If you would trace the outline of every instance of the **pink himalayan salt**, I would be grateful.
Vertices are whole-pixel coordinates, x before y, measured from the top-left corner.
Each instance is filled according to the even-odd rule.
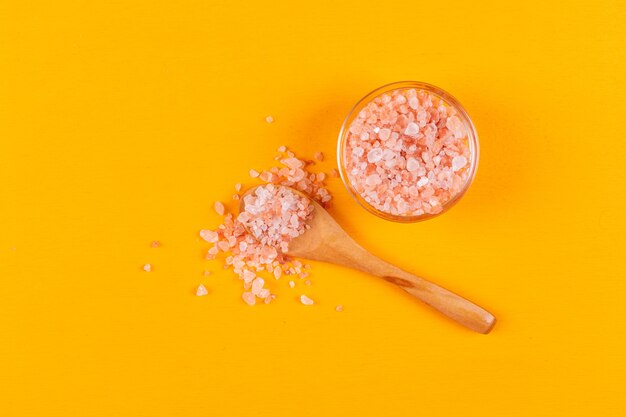
[[[238,200],[240,199],[240,195],[238,194],[234,194],[232,197],[233,200]]]
[[[276,266],[273,271],[274,278],[278,280],[281,277],[282,273],[282,269],[278,266]]]
[[[338,170],[334,168],[332,169],[331,169],[329,173],[330,177],[337,178],[340,176]]]
[[[251,178],[255,178],[259,177],[260,173],[257,171],[253,169],[250,169],[249,171],[249,175]]]
[[[258,277],[253,280],[251,288],[251,292],[256,295],[259,295],[260,291],[263,289],[264,283],[265,283],[263,278]]]
[[[287,148],[286,146],[282,145],[280,146],[279,146],[277,150],[279,153],[283,153],[286,152]]]
[[[142,269],[146,272],[151,272],[152,268],[151,264],[145,264]]]
[[[314,154],[314,158],[319,161],[323,161],[324,159],[324,154],[321,152],[317,152]]]
[[[269,123],[273,123],[274,119],[273,117],[268,115],[265,119],[265,120],[269,125]]]
[[[200,284],[197,289],[196,291],[196,295],[199,296],[204,296],[208,294],[208,292],[204,285]]]
[[[240,183],[236,183],[234,187],[237,192],[239,192],[241,190],[242,186],[242,184]]]
[[[335,308],[335,311],[338,312],[342,312],[343,310],[343,305],[339,304],[341,305],[337,305]]]
[[[160,246],[160,242],[158,241],[153,241],[150,246],[153,248],[156,248]]]
[[[295,286],[295,282],[292,280],[289,281],[289,286],[292,288],[296,287]]]
[[[203,273],[204,276],[208,276],[211,275],[211,271],[205,270],[204,269]]]
[[[204,229],[200,231],[200,234],[201,238],[210,243],[214,243],[218,241],[219,236],[217,232],[210,230],[204,230]]]
[[[414,89],[402,89],[383,94],[370,102],[362,109],[351,124],[348,132],[344,150],[347,177],[358,194],[374,208],[387,213],[405,216],[437,213],[462,190],[468,178],[471,159],[466,127],[457,114],[456,110],[438,97],[426,91]]]
[[[265,303],[269,303],[277,297],[264,287],[257,296],[251,292],[253,282],[257,274],[266,272],[275,276],[290,275],[298,276],[310,269],[310,265],[306,264],[283,253],[280,248],[259,242],[254,236],[247,231],[242,222],[231,214],[226,214],[222,224],[213,232],[217,234],[217,242],[211,233],[203,233],[208,239],[212,245],[205,258],[212,260],[221,252],[227,255],[224,261],[224,268],[232,268],[242,282],[245,292],[242,298],[247,304],[253,305],[256,301],[250,301],[256,297],[263,299]],[[332,198],[325,186],[323,178],[308,171],[308,164],[303,160],[299,159],[285,147],[283,154],[277,157],[282,166],[274,167],[264,171],[266,180],[275,185],[286,185],[297,189],[322,205],[327,205]],[[251,170],[249,174],[253,177],[261,176],[257,171]],[[294,220],[295,225],[302,220],[302,216]],[[293,229],[290,216],[289,218],[289,228]]]
[[[251,292],[244,292],[242,295],[242,299],[243,299],[245,303],[251,306],[255,305],[256,301],[256,296]]]
[[[309,286],[311,285],[311,281],[309,280],[305,280],[305,285]]]
[[[283,252],[287,252],[289,241],[305,232],[306,228],[306,220],[312,215],[313,207],[309,199],[298,194],[286,187],[269,184],[255,188],[253,193],[246,195],[244,199],[244,210],[237,218],[260,243],[280,249]]]
[[[309,306],[314,304],[314,302],[312,299],[305,295],[301,295],[300,298],[301,303],[304,305],[305,305]]]
[[[214,205],[214,208],[217,214],[221,216],[224,215],[225,209],[224,205],[220,201],[216,201]]]

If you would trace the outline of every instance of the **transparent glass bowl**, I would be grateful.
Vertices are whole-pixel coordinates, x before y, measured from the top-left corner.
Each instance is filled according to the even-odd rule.
[[[477,132],[468,114],[459,102],[452,95],[437,87],[423,82],[411,81],[402,81],[388,84],[374,90],[361,99],[351,110],[344,122],[339,133],[337,149],[338,164],[342,181],[354,199],[363,207],[370,212],[384,219],[397,222],[415,222],[429,219],[444,213],[460,200],[474,180],[478,164],[479,154],[479,145]],[[471,157],[467,178],[461,190],[451,199],[442,205],[442,210],[437,213],[425,213],[421,215],[396,215],[379,210],[371,205],[355,190],[348,177],[346,168],[345,149],[349,129],[354,119],[366,105],[380,95],[397,90],[403,90],[412,88],[426,91],[441,99],[448,106],[457,110],[457,115],[465,126],[468,134],[467,138]]]

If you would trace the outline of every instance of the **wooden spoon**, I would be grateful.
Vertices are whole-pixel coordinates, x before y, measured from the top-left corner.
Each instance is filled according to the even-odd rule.
[[[474,331],[485,334],[489,333],[495,324],[496,318],[489,312],[477,305],[431,282],[407,272],[371,254],[353,240],[321,205],[310,199],[314,206],[313,216],[307,221],[310,228],[304,233],[290,242],[287,254],[296,257],[331,263],[355,269],[381,278],[397,286],[462,325]],[[253,187],[247,191],[241,199],[240,208],[243,212],[245,196],[253,191],[258,187]],[[295,189],[290,189],[308,199],[309,197]]]

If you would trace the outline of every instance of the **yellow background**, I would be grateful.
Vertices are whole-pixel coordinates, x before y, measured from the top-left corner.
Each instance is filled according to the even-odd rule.
[[[187,1],[2,1],[0,9],[0,416],[35,416],[626,416],[626,262],[625,258],[626,4],[618,1],[436,2],[394,1],[239,2]],[[383,84],[404,79],[427,81],[448,90],[464,104],[479,131],[482,153],[477,179],[464,199],[446,215],[420,224],[392,224],[373,217],[353,203],[339,180],[329,182],[335,198],[333,214],[367,249],[456,291],[489,308],[500,320],[490,336],[476,335],[438,315],[386,283],[339,267],[316,264],[309,293],[318,303],[307,309],[294,300],[302,288],[290,291],[285,282],[271,283],[279,297],[274,305],[249,308],[239,298],[240,286],[232,273],[202,259],[208,246],[197,238],[198,229],[217,226],[219,218],[211,209],[214,200],[228,200],[237,181],[250,185],[247,169],[270,167],[276,146],[286,144],[307,158],[319,149],[329,156],[323,168],[332,168],[337,131],[351,106],[368,91]],[[207,285],[211,295],[197,298],[193,293],[199,283]],[[155,265],[151,274],[140,271],[146,261]],[[333,312],[337,302],[346,305],[343,314]],[[148,247],[155,238],[163,247]],[[203,278],[205,267],[215,272]]]

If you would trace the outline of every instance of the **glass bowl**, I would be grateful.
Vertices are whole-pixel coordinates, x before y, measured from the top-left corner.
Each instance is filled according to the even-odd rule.
[[[358,101],[348,114],[339,132],[337,152],[338,164],[342,181],[354,199],[365,209],[381,218],[392,221],[409,223],[426,220],[444,213],[460,200],[473,181],[477,170],[479,155],[479,145],[477,132],[468,114],[459,102],[452,95],[437,87],[423,82],[411,81],[402,81],[388,84],[374,90]],[[427,213],[416,215],[399,215],[379,210],[366,201],[357,191],[350,181],[347,171],[345,150],[350,126],[361,110],[374,99],[386,93],[390,93],[396,90],[406,90],[409,89],[422,90],[442,100],[445,106],[456,109],[456,114],[464,125],[467,136],[467,143],[470,155],[469,167],[467,169],[467,177],[460,191],[442,205],[440,211],[436,213]]]

